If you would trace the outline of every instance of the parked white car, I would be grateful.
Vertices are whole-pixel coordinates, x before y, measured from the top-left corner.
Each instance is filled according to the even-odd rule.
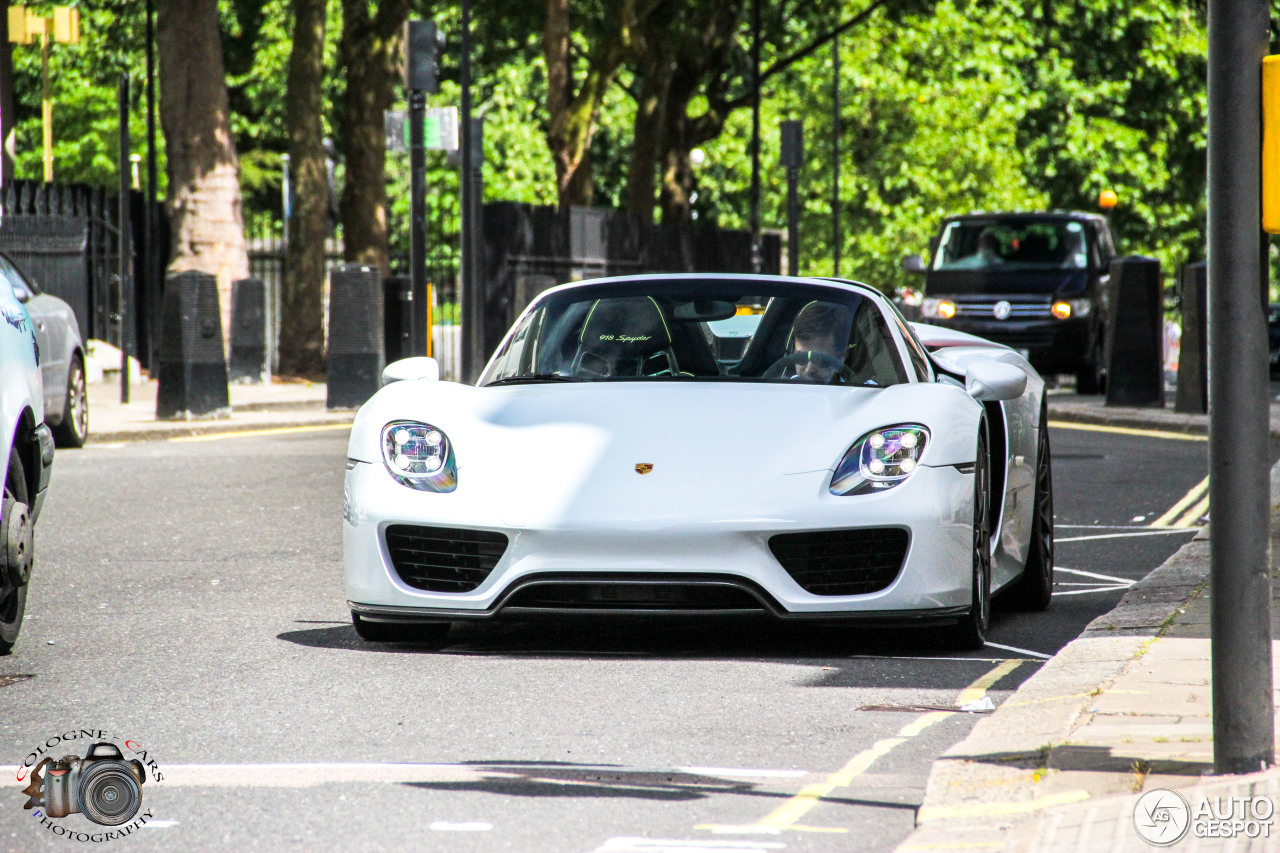
[[[781,619],[941,626],[959,647],[983,645],[993,593],[1004,590],[1029,609],[1047,608],[1053,586],[1052,485],[1043,380],[1015,350],[961,333],[908,325],[889,301],[872,287],[846,281],[737,275],[652,275],[567,284],[542,294],[520,316],[474,386],[441,381],[434,359],[406,359],[385,368],[386,384],[358,411],[349,440],[344,517],[346,596],[359,635],[378,641],[440,639],[452,621],[534,616],[761,613]]]
[[[38,345],[34,323],[6,277],[0,275],[0,459],[5,460],[3,496],[0,506],[0,655],[8,654],[16,641],[21,627],[33,562],[34,528],[47,491],[54,454],[54,442],[49,428],[44,422],[42,381],[40,363],[43,354]]]
[[[46,421],[51,427],[58,446],[82,447],[88,438],[88,403],[86,389],[85,348],[74,312],[64,300],[42,291],[34,281],[23,274],[8,257],[0,252],[0,276],[8,281],[18,300],[23,303],[34,325],[35,334],[40,347]]]

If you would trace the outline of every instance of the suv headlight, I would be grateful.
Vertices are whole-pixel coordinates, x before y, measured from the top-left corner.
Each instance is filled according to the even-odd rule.
[[[957,311],[955,303],[950,299],[926,297],[921,300],[921,315],[926,318],[933,318],[950,319],[956,315]]]
[[[383,427],[381,444],[384,463],[392,477],[401,484],[418,490],[434,492],[453,492],[457,484],[456,462],[450,442],[442,431],[431,425],[418,422],[399,421],[390,423]]]
[[[891,488],[906,480],[918,467],[929,439],[929,432],[924,426],[908,424],[879,429],[865,435],[851,446],[837,466],[829,488],[832,494],[841,496],[865,494]]]

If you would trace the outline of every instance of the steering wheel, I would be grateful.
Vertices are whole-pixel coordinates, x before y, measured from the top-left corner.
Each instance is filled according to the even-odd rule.
[[[824,368],[829,369],[835,372],[832,378],[828,384],[837,384],[837,379],[842,379],[844,384],[854,384],[855,378],[853,370],[846,364],[838,358],[828,353],[820,351],[799,351],[785,355],[776,361],[762,374],[762,378],[776,379],[782,377],[788,367],[795,368],[804,363],[812,362]]]

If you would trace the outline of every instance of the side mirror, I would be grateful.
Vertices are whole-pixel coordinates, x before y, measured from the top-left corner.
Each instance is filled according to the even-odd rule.
[[[926,265],[921,255],[917,254],[910,254],[903,257],[900,262],[900,266],[903,271],[910,273],[922,273],[926,272]]]
[[[438,381],[440,376],[439,364],[433,357],[412,357],[395,361],[385,367],[381,376],[383,386],[397,381],[418,380]]]
[[[995,361],[977,360],[968,365],[966,379],[966,389],[970,396],[980,402],[991,402],[1015,399],[1024,393],[1027,382],[1027,374],[1017,366]]]

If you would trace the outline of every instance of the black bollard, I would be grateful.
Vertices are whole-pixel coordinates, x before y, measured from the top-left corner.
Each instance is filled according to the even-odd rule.
[[[410,356],[412,343],[412,295],[411,278],[404,276],[394,276],[383,279],[384,297],[384,343],[386,362],[390,363]]]
[[[327,407],[331,409],[355,408],[363,404],[380,387],[382,370],[385,365],[382,276],[377,268],[357,264],[348,264],[332,272],[330,278]]]
[[[261,279],[249,278],[233,282],[232,287],[231,341],[229,367],[229,382],[244,384],[260,384],[267,380],[265,309],[265,288]]]
[[[161,345],[158,357],[156,417],[160,420],[185,420],[230,417],[230,406],[217,285],[214,275],[196,271],[187,271],[169,277],[165,285]]]
[[[1177,412],[1203,414],[1208,412],[1207,311],[1207,263],[1201,262],[1182,266],[1179,276],[1180,296],[1182,318],[1175,408]]]
[[[1114,298],[1107,329],[1107,377],[1106,404],[1110,406],[1141,406],[1162,407],[1164,403],[1163,352],[1163,304],[1159,261],[1138,255],[1114,259],[1110,267],[1110,280]]]

